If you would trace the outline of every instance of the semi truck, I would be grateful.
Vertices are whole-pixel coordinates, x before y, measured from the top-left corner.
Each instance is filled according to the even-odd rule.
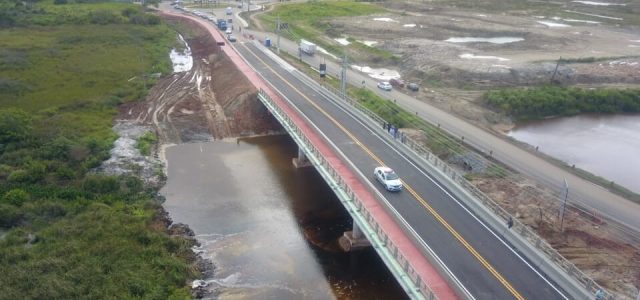
[[[316,50],[316,45],[313,43],[303,39],[301,39],[299,46],[301,52],[305,53],[308,55],[314,55],[314,54]]]

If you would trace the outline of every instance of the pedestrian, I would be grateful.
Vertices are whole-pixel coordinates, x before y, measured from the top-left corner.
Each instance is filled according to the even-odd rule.
[[[598,289],[595,294],[595,300],[603,300],[605,299],[605,295],[603,290],[602,289]]]

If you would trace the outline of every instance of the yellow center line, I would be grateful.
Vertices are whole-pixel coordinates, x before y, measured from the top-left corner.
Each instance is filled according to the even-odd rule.
[[[510,291],[515,298],[521,300],[525,299],[499,272],[476,251],[450,224],[409,185],[403,181],[403,184],[406,190],[416,198],[429,212],[485,267],[508,291]],[[346,134],[372,158],[379,164],[385,166],[384,162],[373,153],[339,122],[293,85],[278,73],[246,46],[243,43],[242,46],[248,50],[255,57],[291,88],[306,100]]]

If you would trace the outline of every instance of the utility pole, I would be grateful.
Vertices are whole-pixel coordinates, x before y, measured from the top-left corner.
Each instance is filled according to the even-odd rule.
[[[554,80],[557,73],[558,68],[560,63],[561,63],[562,59],[560,56],[559,60],[558,60],[550,81],[551,84],[554,84]]]
[[[560,231],[563,232],[563,223],[565,211],[566,203],[569,191],[569,187],[565,177],[564,179],[565,189],[565,195],[562,207],[561,218],[561,222]]]
[[[276,30],[277,40],[277,54],[280,54],[280,32],[281,24],[279,14],[277,17],[277,26]]]
[[[341,92],[344,99],[346,99],[347,95],[346,90],[346,86],[347,80],[346,82],[347,66],[347,56],[345,51],[344,56],[342,61],[341,76]]]

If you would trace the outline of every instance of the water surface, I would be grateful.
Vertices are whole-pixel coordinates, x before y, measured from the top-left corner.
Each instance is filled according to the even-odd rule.
[[[522,124],[508,134],[516,139],[538,147],[540,151],[595,174],[613,181],[634,191],[640,193],[640,115],[614,115],[610,116],[594,115],[584,115],[572,117],[559,118]]]
[[[197,250],[212,261],[216,268],[214,276],[205,280],[221,299],[405,299],[405,295],[373,249],[350,254],[337,251],[337,238],[351,226],[350,219],[340,203],[315,170],[311,168],[295,170],[290,159],[296,155],[296,146],[287,135],[228,142],[222,141],[178,145],[167,149],[168,181],[162,192],[166,197],[165,207],[174,221],[188,224],[194,231],[202,246]]]

